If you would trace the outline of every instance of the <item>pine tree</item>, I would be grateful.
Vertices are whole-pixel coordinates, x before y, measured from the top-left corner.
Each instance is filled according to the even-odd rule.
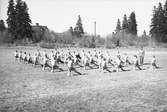
[[[158,35],[157,40],[161,42],[162,42],[164,35],[163,31],[163,27],[164,23],[163,24],[164,15],[164,11],[162,7],[162,5],[163,4],[159,3],[158,10],[158,18],[157,16],[158,20],[158,26],[157,26],[159,33],[158,31]]]
[[[77,20],[76,27],[74,29],[74,33],[77,37],[81,37],[82,35],[83,33],[84,35],[84,31],[82,25],[82,21],[80,15],[78,17],[78,22]]]
[[[130,33],[134,35],[137,35],[137,28],[136,17],[135,12],[132,12],[129,17],[128,22],[128,33]]]
[[[162,42],[163,40],[164,35],[165,37],[164,32],[164,26],[163,28],[164,24],[164,11],[162,7],[162,5],[160,2],[157,9],[154,5],[153,16],[153,17],[151,21],[151,28],[150,32],[151,36],[155,38],[158,42]]]
[[[119,18],[117,21],[117,24],[115,32],[117,33],[121,31],[121,23]]]
[[[153,11],[153,16],[151,20],[151,22],[150,29],[151,27],[150,32],[152,38],[155,38],[157,33],[157,20],[158,22],[157,15],[158,15],[157,12],[157,7],[155,5]]]
[[[23,37],[25,37],[31,40],[32,40],[32,35],[33,31],[32,30],[31,21],[30,17],[28,13],[28,8],[26,2],[23,2],[23,9],[24,13],[23,14],[23,19],[24,17],[23,21],[24,25],[23,23],[24,27],[23,32]]]
[[[126,14],[125,14],[123,18],[122,27],[122,29],[124,32],[128,32],[128,22]]]
[[[0,20],[0,31],[4,31],[6,29],[5,24],[3,20]]]
[[[163,42],[167,42],[167,0],[166,1],[163,8],[164,13],[163,24],[163,28],[162,32],[164,35],[163,39],[162,40]]]
[[[12,40],[15,40],[16,38],[17,33],[16,32],[16,16],[15,18],[16,13],[15,9],[15,5],[13,0],[10,0],[8,6],[7,15],[8,17],[6,21],[8,26],[8,31],[12,36]]]
[[[23,19],[23,13],[22,6],[23,2],[21,0],[17,0],[16,3],[15,9],[16,11],[16,27],[17,39],[22,39],[23,38],[22,36],[23,34],[22,35],[23,31],[22,33],[23,27],[22,23]]]
[[[16,25],[17,39],[20,39],[18,40],[25,38],[32,39],[32,32],[31,21],[28,13],[28,9],[26,3],[21,0],[17,0],[16,3],[17,3],[16,6]]]

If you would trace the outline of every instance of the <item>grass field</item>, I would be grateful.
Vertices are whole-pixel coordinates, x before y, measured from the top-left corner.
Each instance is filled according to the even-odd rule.
[[[13,53],[16,49],[23,49],[31,52],[35,48],[21,47],[13,48],[1,47],[0,50],[0,112],[167,112],[167,49],[153,49],[149,52],[146,48],[146,53],[145,62],[149,63],[151,57],[154,53],[157,59],[157,63],[160,68],[156,70],[146,69],[150,66],[147,64],[142,67],[146,70],[138,71],[133,71],[128,68],[130,71],[115,73],[100,73],[98,69],[89,70],[77,69],[84,75],[80,75],[71,77],[66,77],[67,71],[61,72],[56,71],[52,74],[48,69],[42,72],[42,68],[39,65],[35,68],[31,65],[21,63],[14,60]],[[136,49],[121,49],[121,51],[132,53],[134,53]],[[112,50],[113,54],[115,53],[115,50]],[[62,68],[66,70],[66,66]]]

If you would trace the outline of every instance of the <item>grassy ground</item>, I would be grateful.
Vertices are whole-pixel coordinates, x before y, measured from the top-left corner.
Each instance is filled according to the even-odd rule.
[[[67,71],[61,72],[55,71],[54,73],[50,73],[48,69],[42,72],[42,68],[38,66],[35,68],[31,65],[27,65],[22,63],[16,62],[13,57],[13,53],[16,48],[9,48],[1,47],[0,50],[0,112],[167,112],[167,53],[167,49],[153,49],[149,52],[147,49],[146,54],[145,62],[148,63],[152,54],[155,54],[158,60],[158,64],[161,68],[156,70],[151,70],[147,69],[150,65],[143,65],[145,70],[139,71],[132,71],[130,67],[126,68],[130,70],[130,71],[115,73],[100,73],[97,69],[89,70],[85,70],[78,68],[79,71],[84,74],[79,76],[67,77],[66,74]],[[121,49],[125,52],[134,53],[135,49]],[[17,49],[22,49],[27,50],[31,52],[34,48],[22,48],[17,47]],[[64,66],[63,69],[67,69]],[[112,52],[115,53],[114,49]]]

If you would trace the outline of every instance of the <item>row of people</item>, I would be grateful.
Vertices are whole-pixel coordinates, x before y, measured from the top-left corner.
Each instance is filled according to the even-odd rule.
[[[32,54],[20,51],[15,51],[15,59],[22,61],[25,63],[32,63],[35,67],[37,64],[41,65],[43,70],[45,70],[45,67],[49,67],[51,68],[51,72],[53,72],[55,68],[60,69],[58,70],[63,71],[63,69],[58,66],[61,64],[63,64],[68,67],[68,71],[67,75],[70,76],[71,76],[71,72],[73,71],[79,74],[82,74],[76,70],[76,66],[83,67],[86,71],[87,67],[92,68],[92,66],[96,66],[100,71],[104,72],[104,70],[111,72],[108,68],[113,67],[117,72],[120,70],[125,71],[123,66],[132,65],[134,70],[137,68],[137,69],[142,70],[141,66],[140,68],[139,60],[137,55],[127,55],[126,53],[122,54],[118,51],[116,55],[111,55],[113,54],[108,51],[102,51],[95,49],[96,50],[87,51],[83,49],[82,50],[76,49],[55,49],[48,53],[44,49],[42,54],[38,49],[32,56]],[[153,56],[151,63],[152,68],[157,68],[155,56]]]

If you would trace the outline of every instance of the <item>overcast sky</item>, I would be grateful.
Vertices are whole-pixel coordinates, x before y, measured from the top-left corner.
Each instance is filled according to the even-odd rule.
[[[27,4],[29,9],[29,13],[33,24],[37,23],[38,22],[39,24],[48,26],[48,28],[55,31],[56,32],[62,32],[66,30],[71,26],[73,26],[74,27],[78,18],[78,15],[80,15],[83,23],[84,31],[90,33],[88,34],[93,34],[94,29],[94,21],[96,21],[97,25],[97,34],[100,34],[104,36],[108,34],[111,34],[115,29],[117,20],[119,17],[122,23],[123,16],[125,13],[129,17],[130,13],[135,10],[138,27],[138,35],[142,34],[145,29],[147,33],[149,32],[152,14],[153,6],[155,5],[157,6],[159,2],[163,3],[164,5],[165,0],[24,0]],[[0,0],[0,19],[2,19],[6,20],[7,16],[6,13],[8,4],[8,0]]]

